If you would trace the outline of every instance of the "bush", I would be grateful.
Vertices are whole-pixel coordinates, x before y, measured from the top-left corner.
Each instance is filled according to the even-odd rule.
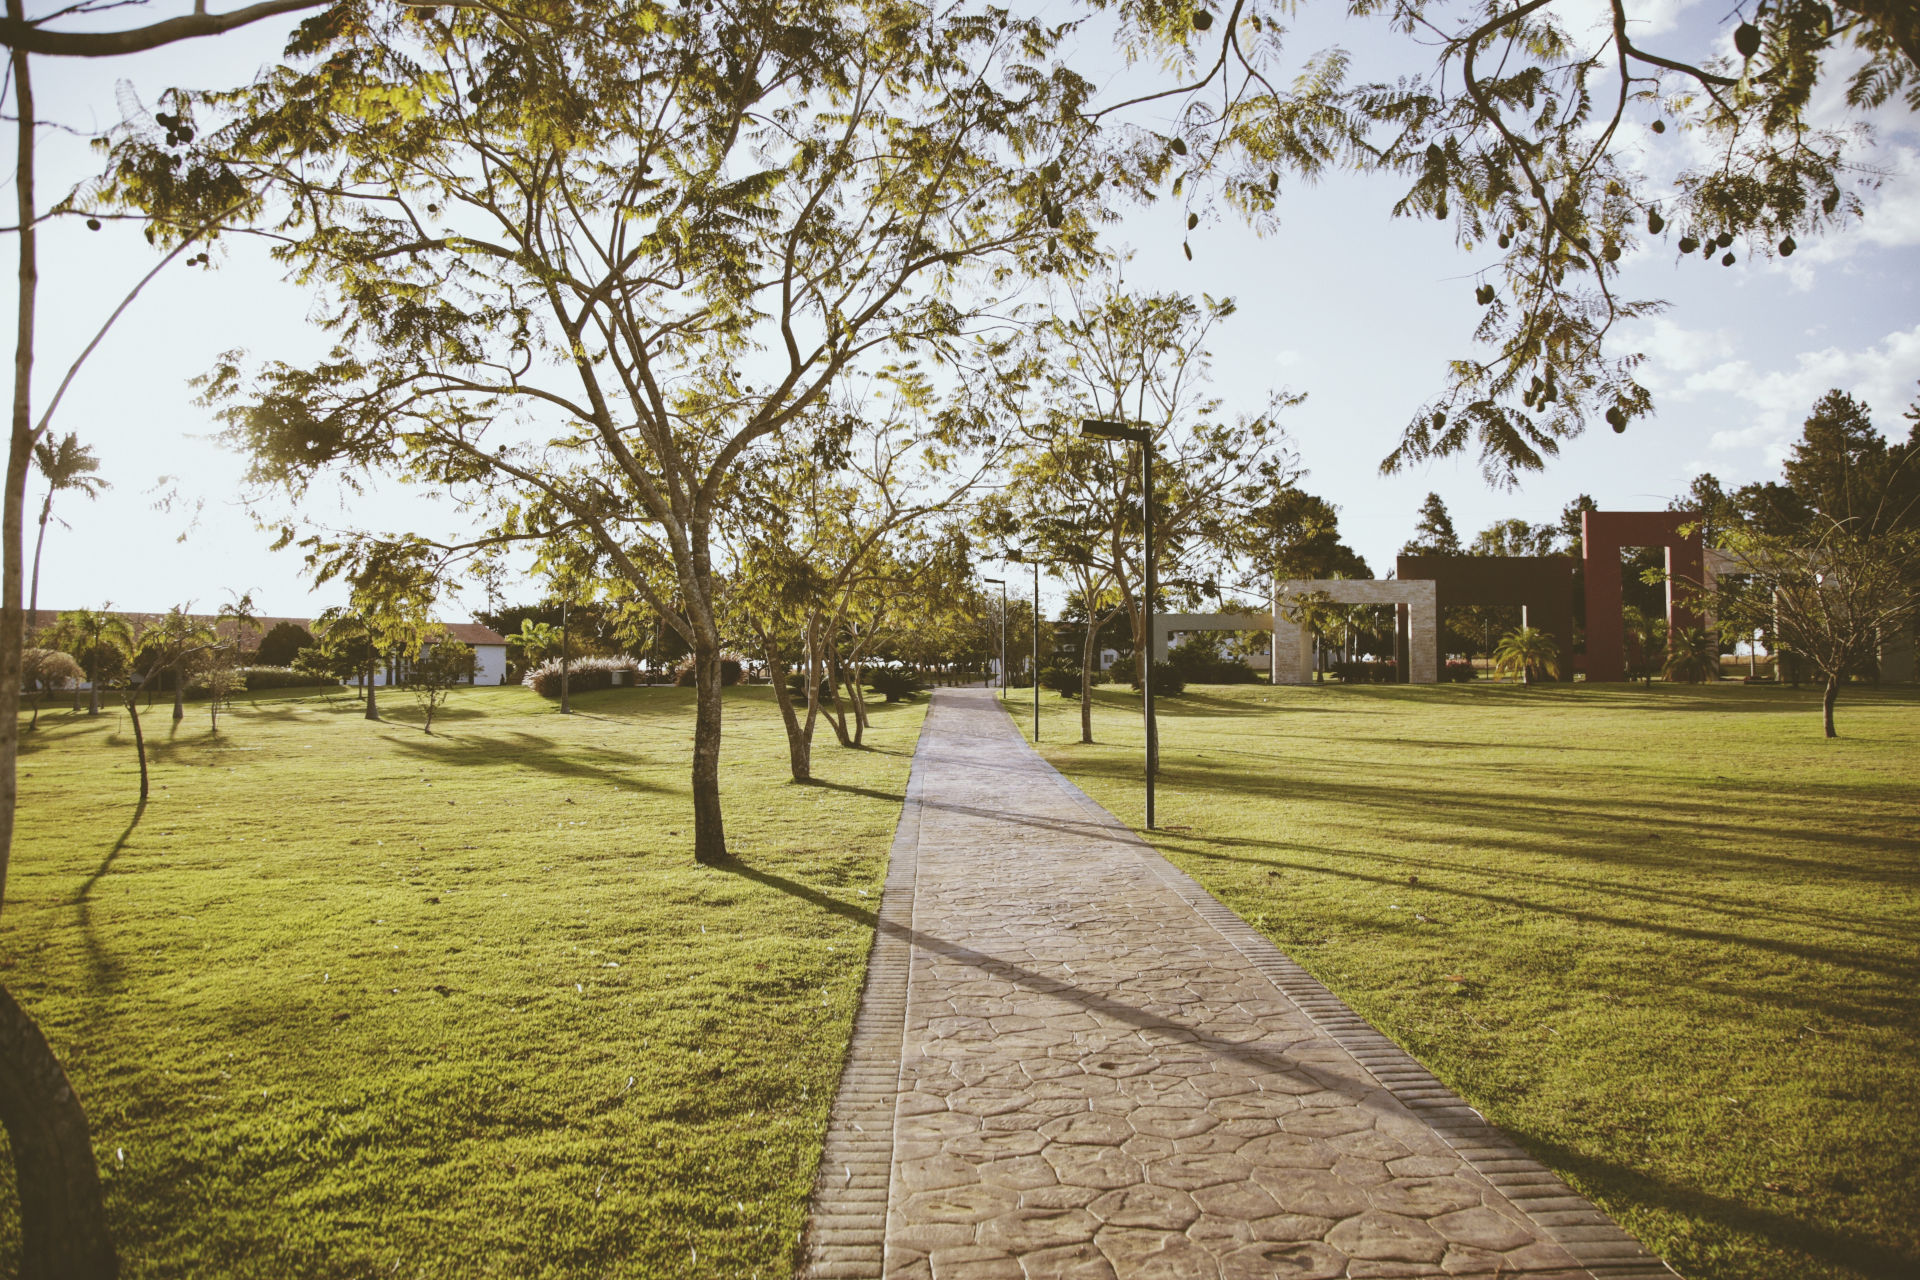
[[[1398,679],[1398,664],[1392,660],[1340,662],[1333,664],[1330,673],[1344,683],[1353,684],[1373,683],[1378,684],[1396,683]]]
[[[866,683],[890,703],[908,700],[915,694],[924,690],[927,686],[919,672],[904,666],[879,666],[867,672]]]
[[[570,693],[580,693],[613,688],[615,672],[629,672],[627,683],[639,683],[639,664],[629,656],[580,658],[575,659],[568,665],[567,684]],[[560,660],[556,657],[529,669],[521,682],[542,697],[557,700],[561,696],[562,668]]]
[[[292,665],[299,651],[314,646],[316,640],[303,626],[289,622],[282,622],[271,628],[261,640],[256,653],[256,662],[262,668],[283,668]]]
[[[732,687],[741,683],[743,672],[743,661],[738,654],[724,653],[720,655],[721,687]],[[696,686],[697,680],[695,659],[690,654],[675,667],[674,684],[679,687],[691,688]]]
[[[1467,661],[1448,661],[1445,666],[1442,679],[1447,682],[1469,682],[1477,678],[1477,669],[1474,663]]]
[[[807,697],[806,676],[803,671],[791,671],[787,677],[787,685],[790,692],[795,698],[803,700]],[[819,687],[819,700],[823,703],[830,702],[832,697],[831,681],[823,675]]]
[[[1153,690],[1155,697],[1179,697],[1184,693],[1187,681],[1183,673],[1171,663],[1157,663],[1152,664]],[[1138,692],[1142,689],[1137,677],[1132,682],[1133,689]]]
[[[289,666],[268,665],[244,668],[241,674],[245,690],[254,691],[287,688],[306,688],[338,685],[338,679],[329,675]]]
[[[1081,672],[1078,668],[1054,666],[1042,670],[1042,686],[1064,698],[1079,698],[1082,681]]]

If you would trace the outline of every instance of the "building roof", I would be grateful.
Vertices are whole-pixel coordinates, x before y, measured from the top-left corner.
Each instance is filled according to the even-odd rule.
[[[472,645],[505,646],[507,639],[491,628],[477,622],[442,622],[450,638]],[[313,633],[316,626],[312,618],[296,617],[262,616],[253,620],[252,639],[256,643],[279,624],[292,624]],[[217,634],[224,640],[233,640],[238,627],[232,619],[221,619],[212,614],[196,613],[189,616],[196,621],[214,625]],[[130,623],[138,631],[157,624],[166,616],[160,613],[121,611],[111,611]],[[29,620],[28,632],[52,624],[58,617],[57,611],[42,608],[37,615],[37,622]]]

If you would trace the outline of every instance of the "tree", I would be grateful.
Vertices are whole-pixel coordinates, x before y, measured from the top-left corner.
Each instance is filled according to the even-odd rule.
[[[1795,238],[1860,214],[1857,191],[1874,180],[1846,150],[1868,115],[1896,98],[1920,111],[1920,11],[1901,0],[1775,0],[1734,30],[1735,57],[1714,48],[1658,47],[1621,0],[1609,0],[1610,25],[1590,35],[1568,29],[1591,11],[1571,0],[1534,0],[1503,6],[1480,0],[1359,0],[1348,8],[1420,43],[1423,71],[1390,82],[1349,83],[1353,57],[1340,48],[1314,56],[1297,76],[1280,64],[1292,9],[1280,0],[1239,0],[1217,29],[1211,11],[1132,0],[1093,0],[1120,13],[1131,49],[1189,72],[1184,81],[1103,108],[1119,115],[1151,103],[1154,117],[1139,142],[1152,172],[1215,191],[1262,229],[1274,226],[1282,172],[1314,178],[1333,165],[1397,175],[1407,184],[1393,213],[1447,222],[1462,249],[1499,252],[1476,272],[1477,350],[1452,362],[1447,388],[1414,414],[1383,470],[1477,448],[1488,481],[1503,485],[1544,463],[1595,417],[1621,432],[1651,409],[1651,396],[1634,378],[1640,356],[1613,351],[1616,324],[1662,305],[1617,292],[1623,260],[1645,238],[1670,240],[1680,254],[1723,263],[1795,252]],[[1851,62],[1839,118],[1823,115],[1836,75]],[[1663,144],[1670,125],[1689,137]]]
[[[221,647],[216,628],[192,616],[190,603],[173,607],[158,623],[145,629],[140,636],[140,652],[147,666],[147,674],[141,685],[161,670],[171,673],[174,695],[173,720],[176,725],[184,718],[184,695],[187,682],[195,661]]]
[[[735,482],[854,366],[882,347],[941,352],[999,303],[955,288],[962,279],[1069,266],[1091,255],[1099,179],[1075,113],[1085,85],[1045,61],[1060,36],[1037,20],[834,0],[755,3],[569,12],[538,29],[485,6],[340,11],[304,25],[283,64],[237,95],[171,95],[172,117],[206,122],[170,148],[150,130],[130,129],[115,143],[111,197],[189,226],[261,183],[290,211],[272,230],[288,268],[323,289],[341,349],[317,365],[220,366],[207,384],[261,483],[297,493],[315,476],[389,470],[467,494],[492,514],[492,545],[578,533],[620,581],[688,640],[697,675],[693,792],[696,858],[726,856],[718,777],[721,723],[715,524]],[[183,159],[209,179],[199,191],[171,177]],[[669,592],[647,566],[668,566]]]
[[[262,638],[255,655],[255,660],[259,665],[281,667],[291,666],[296,655],[303,649],[311,647],[315,639],[306,628],[296,623],[283,621],[270,628]]]
[[[462,642],[444,637],[430,641],[414,661],[408,674],[408,687],[424,714],[423,731],[430,735],[434,715],[445,703],[453,687],[472,679],[475,668],[475,654],[471,647]]]
[[[1812,666],[1825,680],[1822,713],[1824,736],[1835,737],[1834,711],[1841,682],[1875,661],[1882,639],[1897,628],[1910,627],[1920,600],[1915,588],[1916,566],[1920,564],[1920,534],[1911,529],[1869,531],[1863,518],[1852,523],[1829,519],[1811,536],[1783,537],[1742,527],[1729,531],[1724,547],[1734,560],[1735,571],[1719,577],[1711,593],[1694,588],[1719,616],[1771,613],[1779,648]]]
[[[33,447],[34,462],[49,485],[39,518],[33,563],[27,623],[29,627],[38,625],[37,598],[42,550],[55,496],[62,491],[76,491],[91,500],[110,485],[104,479],[92,474],[98,470],[99,462],[90,448],[79,443],[76,434],[69,433],[56,441],[51,437],[38,440]]]
[[[219,716],[223,708],[229,708],[232,694],[236,689],[244,688],[244,680],[242,671],[228,660],[209,663],[200,674],[201,684],[208,694],[208,706],[210,717],[210,732],[217,736]]]
[[[55,649],[34,648],[23,650],[23,687],[34,695],[32,718],[28,726],[28,730],[37,729],[37,718],[42,694],[56,685],[83,680],[86,673],[70,655]]]
[[[98,610],[82,609],[63,612],[52,627],[43,632],[43,641],[69,653],[86,668],[90,689],[88,715],[98,716],[100,708],[99,691],[105,680],[117,675],[131,654],[134,635],[125,618],[110,611],[110,604]]]
[[[1504,675],[1520,675],[1523,684],[1530,685],[1539,679],[1558,680],[1560,675],[1560,657],[1557,644],[1551,634],[1541,629],[1523,626],[1510,632],[1502,638],[1493,653],[1495,672]]]
[[[1263,579],[1271,552],[1258,535],[1260,508],[1299,475],[1278,417],[1303,397],[1272,392],[1261,413],[1229,416],[1207,390],[1210,332],[1236,312],[1232,299],[1127,293],[1111,278],[1067,290],[1071,310],[1062,307],[1038,326],[1030,343],[1013,357],[1026,373],[997,404],[998,415],[1020,433],[1021,442],[998,500],[983,504],[979,527],[992,540],[1026,545],[1027,553],[1063,568],[1083,601],[1099,601],[1111,587],[1130,626],[1136,676],[1150,653],[1144,595],[1141,473],[1137,446],[1084,437],[1079,428],[1084,419],[1126,420],[1154,430],[1154,541],[1160,597],[1153,605],[1221,597],[1221,581],[1256,563]],[[1083,695],[1090,691],[1099,619],[1089,616],[1083,642]],[[1091,741],[1090,698],[1082,696],[1082,740]]]
[[[1518,518],[1509,518],[1495,523],[1476,535],[1469,554],[1477,556],[1546,556],[1556,553],[1557,531],[1553,526],[1532,524]]]
[[[1719,646],[1703,628],[1677,628],[1669,634],[1662,674],[1667,680],[1688,683],[1711,682],[1719,677]]]
[[[1413,536],[1400,550],[1401,555],[1462,555],[1462,545],[1443,500],[1436,492],[1429,492],[1421,507]]]

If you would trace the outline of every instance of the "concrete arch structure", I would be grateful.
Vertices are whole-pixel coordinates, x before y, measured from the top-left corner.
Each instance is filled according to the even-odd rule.
[[[1292,622],[1287,616],[1300,597],[1320,592],[1337,604],[1398,606],[1404,611],[1410,640],[1409,683],[1430,684],[1438,683],[1438,615],[1435,583],[1429,580],[1406,580],[1333,579],[1327,580],[1284,580],[1275,584],[1273,666],[1272,681],[1275,685],[1309,683],[1312,669],[1312,630],[1303,623]]]
[[[1587,639],[1586,648],[1586,674],[1589,682],[1617,682],[1625,679],[1625,645],[1620,550],[1626,547],[1662,547],[1665,553],[1666,587],[1666,618],[1669,631],[1704,626],[1705,619],[1676,596],[1676,585],[1683,593],[1693,584],[1705,584],[1706,564],[1698,528],[1700,514],[1686,511],[1631,512],[1585,511],[1582,517]],[[1680,532],[1684,525],[1695,526],[1691,533]]]
[[[1573,560],[1563,555],[1518,557],[1492,556],[1404,555],[1397,557],[1396,573],[1400,580],[1431,580],[1436,586],[1436,608],[1443,618],[1446,608],[1476,606],[1520,606],[1523,625],[1539,628],[1552,636],[1558,646],[1564,680],[1573,680]],[[1441,657],[1437,627],[1430,646],[1436,670]]]

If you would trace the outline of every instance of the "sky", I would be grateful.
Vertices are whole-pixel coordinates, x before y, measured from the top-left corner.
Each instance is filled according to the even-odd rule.
[[[1131,211],[1111,237],[1133,251],[1125,276],[1132,287],[1234,297],[1239,313],[1214,332],[1214,387],[1229,407],[1258,411],[1275,388],[1306,394],[1283,420],[1307,473],[1302,486],[1338,504],[1344,537],[1384,575],[1430,490],[1444,498],[1463,537],[1509,516],[1547,523],[1582,492],[1609,510],[1661,509],[1704,470],[1733,485],[1774,477],[1812,402],[1834,386],[1867,401],[1882,432],[1904,436],[1920,373],[1920,139],[1905,113],[1889,112],[1859,160],[1884,172],[1863,223],[1804,244],[1792,259],[1708,265],[1656,243],[1626,260],[1622,293],[1668,300],[1667,311],[1624,332],[1618,351],[1641,351],[1658,411],[1619,436],[1602,427],[1566,445],[1559,457],[1511,491],[1489,488],[1471,455],[1384,477],[1378,469],[1412,414],[1442,388],[1447,360],[1472,353],[1474,271],[1492,256],[1459,252],[1440,223],[1391,218],[1397,188],[1386,180],[1347,175],[1286,187],[1278,233],[1259,238],[1222,209],[1188,235],[1185,208],[1173,201]],[[294,551],[276,552],[243,503],[245,462],[212,439],[219,427],[190,384],[228,350],[297,363],[325,352],[309,293],[286,283],[258,246],[223,242],[217,271],[170,267],[147,286],[68,390],[53,425],[94,445],[112,489],[93,504],[63,494],[43,552],[41,609],[103,604],[145,612],[187,601],[206,611],[247,590],[265,614],[310,615],[342,598],[337,583],[314,589]],[[124,59],[34,61],[40,114],[71,129],[43,138],[42,204],[94,173],[85,136],[117,122],[125,94],[151,105],[167,86],[236,84],[275,60],[289,24],[270,24]],[[134,227],[110,225],[97,234],[65,219],[43,231],[36,413],[109,312],[158,259]],[[458,526],[445,503],[389,485],[349,499],[324,494],[308,514],[323,522],[442,533]],[[1413,52],[1379,25],[1347,25],[1307,13],[1289,42],[1301,54],[1337,41],[1352,51],[1363,78],[1393,74]],[[1629,5],[1645,32],[1690,50],[1731,40],[1725,6],[1682,0]],[[459,621],[486,603],[472,588],[441,611]],[[1629,145],[1687,147],[1689,139],[1636,132]],[[44,487],[35,476],[29,487],[29,520],[37,516]],[[1114,62],[1103,73],[1119,89],[1127,74]]]

